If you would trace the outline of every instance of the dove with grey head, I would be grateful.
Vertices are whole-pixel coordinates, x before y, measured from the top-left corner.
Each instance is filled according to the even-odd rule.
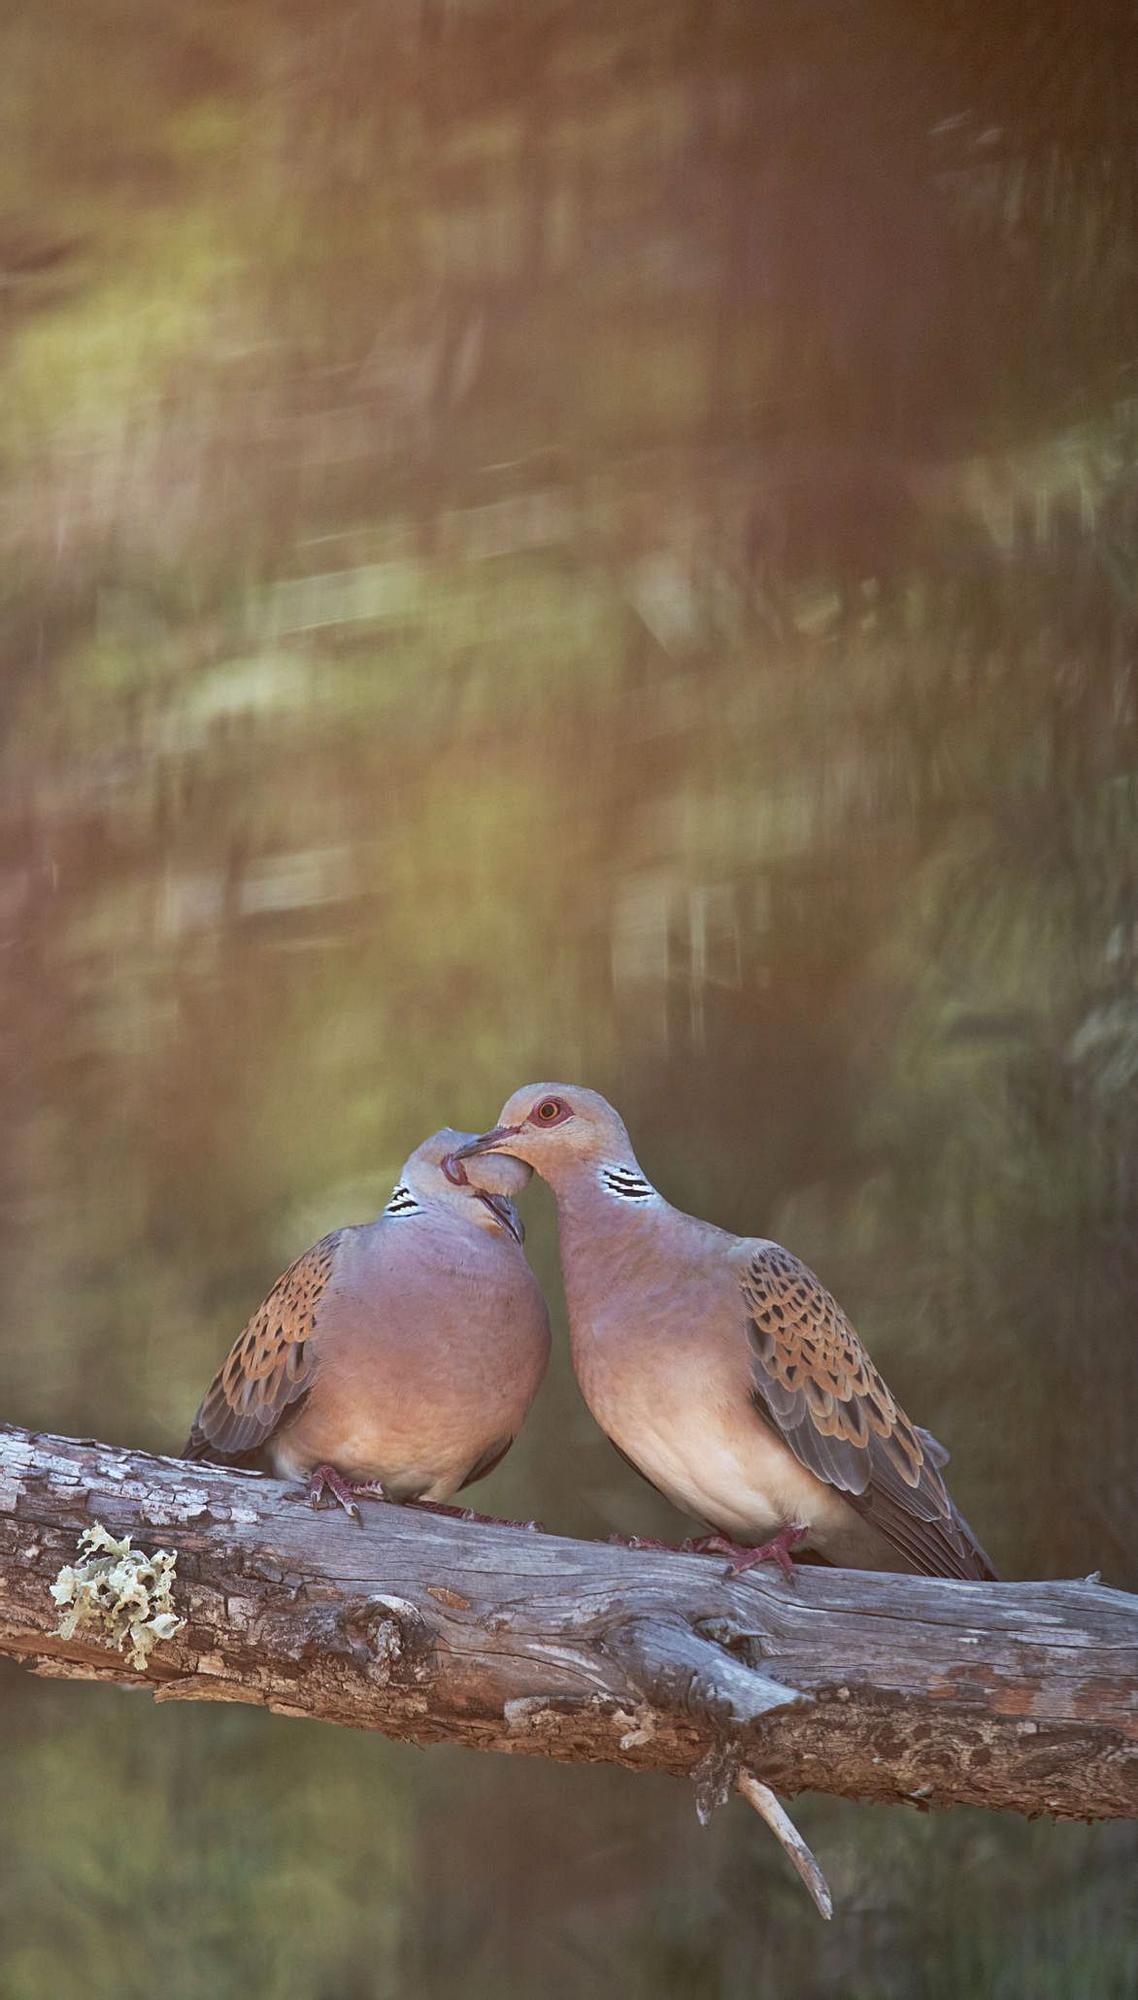
[[[996,1573],[947,1491],[941,1472],[948,1454],[898,1406],[842,1309],[804,1263],[772,1240],[738,1237],[672,1207],[644,1176],[620,1116],[598,1093],[576,1086],[540,1082],[513,1093],[493,1130],[458,1151],[468,1164],[491,1151],[521,1160],[548,1182],[556,1199],[573,1360],[583,1393],[595,1419],[624,1456],[678,1507],[717,1531],[703,1546],[731,1554],[736,1569],[772,1559],[791,1575],[794,1547],[839,1565],[977,1579]]]
[[[520,1160],[487,1153],[468,1167],[443,1165],[472,1135],[444,1128],[412,1153],[383,1212],[369,1224],[336,1230],[311,1247],[281,1277],[236,1340],[200,1405],[184,1456],[263,1468],[281,1478],[306,1478],[314,1505],[326,1488],[353,1514],[355,1493],[438,1505],[497,1465],[518,1433],[546,1370],[550,1336],[545,1300],[521,1248],[524,1234],[514,1199],[532,1173]]]

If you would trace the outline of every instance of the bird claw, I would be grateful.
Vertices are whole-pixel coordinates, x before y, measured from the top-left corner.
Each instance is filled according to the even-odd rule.
[[[348,1516],[361,1523],[360,1509],[356,1504],[357,1497],[373,1498],[389,1502],[391,1497],[383,1482],[377,1479],[354,1481],[348,1479],[329,1463],[315,1467],[309,1479],[305,1497],[308,1505],[316,1511],[322,1510],[324,1493],[328,1492]],[[518,1523],[502,1517],[483,1514],[470,1507],[460,1507],[444,1503],[415,1499],[401,1503],[407,1506],[463,1521],[497,1525],[522,1526],[537,1532],[544,1532],[540,1523],[534,1520]]]
[[[316,1512],[322,1509],[323,1495],[327,1491],[348,1516],[360,1524],[361,1516],[354,1495],[387,1499],[387,1494],[380,1481],[375,1480],[356,1482],[349,1481],[331,1465],[323,1464],[315,1467],[310,1476],[305,1497],[308,1505]]]
[[[612,1533],[607,1539],[609,1545],[643,1551],[728,1556],[732,1560],[724,1573],[727,1578],[734,1578],[763,1563],[775,1563],[789,1584],[797,1584],[797,1571],[790,1552],[804,1538],[805,1527],[790,1525],[782,1529],[768,1542],[758,1547],[739,1545],[722,1535],[714,1534],[695,1539],[688,1538],[677,1544],[639,1536],[627,1537]]]
[[[732,1580],[765,1562],[775,1563],[786,1582],[797,1588],[797,1569],[788,1552],[781,1546],[774,1550],[748,1551],[746,1555],[729,1563],[724,1572],[725,1578]]]
[[[310,1476],[305,1497],[308,1505],[315,1511],[321,1511],[325,1492],[331,1493],[334,1501],[350,1516],[359,1519],[359,1510],[352,1497],[349,1485],[331,1465],[320,1465],[313,1470]]]
[[[732,1543],[728,1538],[717,1535],[708,1536],[691,1545],[697,1553],[728,1555],[731,1560],[724,1574],[732,1579],[764,1563],[775,1563],[788,1583],[797,1585],[797,1572],[791,1552],[805,1536],[806,1528],[788,1524],[767,1542],[757,1547],[747,1547]]]

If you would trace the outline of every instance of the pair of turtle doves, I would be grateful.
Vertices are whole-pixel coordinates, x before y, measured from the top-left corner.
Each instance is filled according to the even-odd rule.
[[[996,1574],[942,1480],[946,1451],[900,1409],[840,1307],[804,1263],[772,1241],[734,1236],[673,1208],[642,1174],[621,1117],[595,1091],[542,1083],[515,1092],[494,1129],[478,1137],[443,1129],[413,1152],[385,1209],[373,1223],[328,1234],[285,1272],[231,1349],[197,1414],[185,1455],[266,1468],[279,1477],[305,1479],[314,1506],[326,1490],[353,1515],[359,1494],[439,1508],[499,1462],[517,1435],[546,1370],[550,1337],[545,1301],[526,1261],[514,1198],[535,1170],[556,1198],[573,1360],[588,1407],[617,1449],[678,1507],[715,1531],[692,1547],[726,1555],[736,1570],[773,1560],[790,1576],[794,1549],[837,1564],[980,1580]]]

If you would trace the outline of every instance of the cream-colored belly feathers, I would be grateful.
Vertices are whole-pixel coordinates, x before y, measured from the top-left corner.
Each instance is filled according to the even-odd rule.
[[[601,1428],[638,1469],[679,1509],[737,1542],[756,1546],[789,1525],[807,1529],[801,1546],[834,1560],[892,1569],[899,1567],[898,1554],[859,1516],[840,1493],[805,1468],[763,1420],[750,1401],[745,1340],[741,1324],[737,1350],[670,1338],[664,1350],[650,1325],[635,1325],[626,1315],[607,1329],[602,1316],[574,1339],[574,1359],[585,1400]]]
[[[350,1481],[378,1480],[394,1498],[449,1499],[478,1467],[502,1452],[517,1434],[544,1375],[550,1345],[544,1300],[522,1256],[496,1255],[493,1242],[431,1274],[429,1243],[416,1256],[402,1285],[371,1261],[372,1244],[362,1231],[345,1249],[323,1301],[317,1365],[311,1389],[294,1419],[286,1420],[266,1443],[265,1453],[277,1477],[305,1477],[319,1464],[330,1463]]]

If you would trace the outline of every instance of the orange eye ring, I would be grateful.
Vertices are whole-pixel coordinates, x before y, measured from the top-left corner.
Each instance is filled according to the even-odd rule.
[[[570,1108],[560,1097],[548,1097],[539,1101],[534,1107],[529,1116],[528,1122],[538,1127],[549,1128],[564,1121],[572,1115]]]

